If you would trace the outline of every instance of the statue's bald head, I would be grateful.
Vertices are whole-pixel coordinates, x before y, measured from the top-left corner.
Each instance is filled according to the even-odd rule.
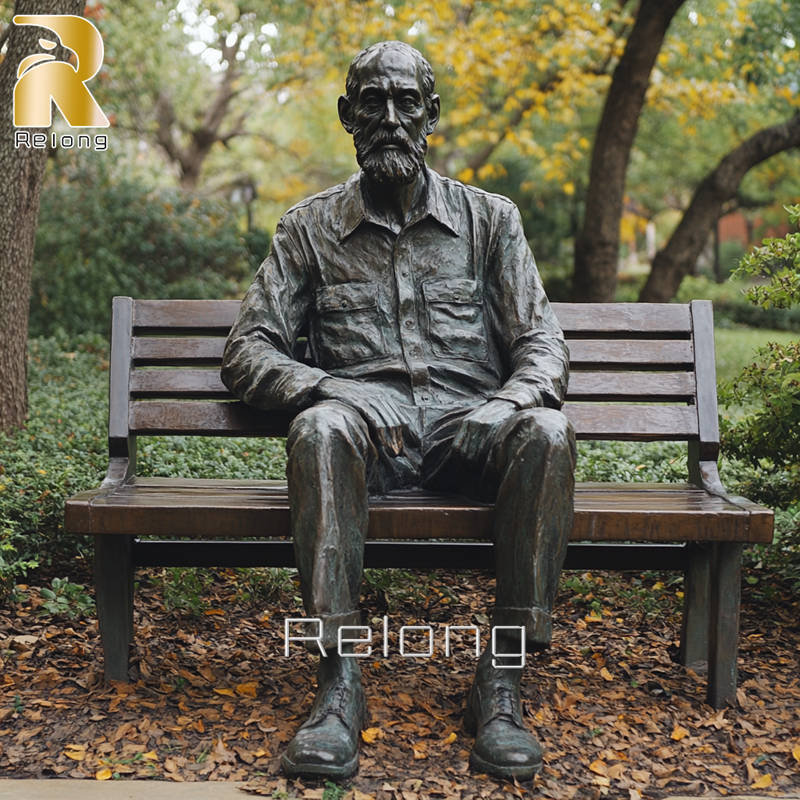
[[[382,41],[366,48],[359,52],[351,62],[346,79],[346,96],[352,101],[357,97],[360,85],[362,71],[373,59],[389,51],[395,51],[402,54],[413,61],[416,66],[418,80],[420,89],[427,104],[434,93],[435,80],[432,67],[425,57],[417,50],[406,43],[399,41]]]

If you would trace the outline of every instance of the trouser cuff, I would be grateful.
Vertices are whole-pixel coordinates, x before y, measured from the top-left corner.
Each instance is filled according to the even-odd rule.
[[[552,637],[552,617],[549,611],[540,607],[495,607],[492,616],[492,628],[508,626],[525,627],[525,644],[528,651],[539,650],[549,645]],[[516,640],[516,633],[509,630],[508,634]],[[498,631],[498,636],[502,635],[504,631]]]

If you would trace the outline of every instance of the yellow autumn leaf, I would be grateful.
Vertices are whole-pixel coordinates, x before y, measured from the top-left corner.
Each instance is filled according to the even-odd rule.
[[[95,773],[95,779],[99,781],[103,781],[108,780],[112,778],[113,774],[111,768],[106,767],[99,770]]]
[[[614,677],[605,666],[600,670],[600,674],[603,679],[607,681],[613,681]]]
[[[600,759],[597,759],[589,765],[589,770],[598,775],[602,776],[606,776],[608,772],[608,768],[604,761]]]
[[[799,744],[792,749],[792,754],[795,759],[799,764],[800,762],[800,744]]]
[[[575,191],[575,184],[571,181],[563,183],[562,188],[563,192],[567,195],[570,196],[574,195]]]
[[[671,739],[675,741],[680,741],[688,735],[689,735],[689,731],[685,728],[676,723],[671,734]]]
[[[378,737],[382,735],[382,731],[378,728],[373,727],[361,730],[361,735],[362,739],[365,743],[370,744],[374,743]]]
[[[594,612],[592,612],[584,617],[584,621],[588,623],[597,623],[602,622],[602,616]]]
[[[142,758],[146,760],[153,761],[158,761],[158,756],[156,752],[151,750],[143,754]]]
[[[256,698],[257,695],[258,683],[254,681],[241,683],[236,685],[235,689],[238,694],[252,698]]]
[[[86,750],[85,746],[68,744],[63,752],[65,756],[71,759],[79,762],[84,760],[86,756]]]
[[[232,689],[228,688],[217,688],[215,687],[213,691],[218,694],[224,696],[235,697],[235,693]]]
[[[447,745],[451,744],[457,740],[457,735],[455,732],[451,732],[443,741],[443,745]]]
[[[751,784],[751,788],[758,789],[763,789],[771,786],[772,782],[772,778],[769,773],[765,773],[759,777],[756,781]]]
[[[413,756],[415,760],[420,760],[427,759],[427,754],[424,749],[424,743],[420,743],[412,745]]]

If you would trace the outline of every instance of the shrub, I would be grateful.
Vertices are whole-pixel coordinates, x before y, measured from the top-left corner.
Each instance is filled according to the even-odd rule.
[[[110,315],[110,300],[113,295],[170,298],[217,298],[241,294],[242,282],[253,273],[252,264],[265,256],[250,251],[249,247],[262,251],[267,237],[257,232],[245,237],[239,233],[234,209],[228,204],[176,189],[154,189],[132,179],[112,180],[98,161],[71,166],[51,175],[42,197],[36,241],[30,315],[31,336],[50,335],[59,327],[71,333],[107,332]]]
[[[771,343],[757,351],[754,361],[734,380],[723,385],[722,398],[728,404],[738,404],[747,410],[738,420],[724,419],[722,429],[724,445],[730,453],[750,463],[755,470],[754,479],[750,487],[754,496],[764,501],[784,506],[800,498],[800,340],[785,344]],[[747,295],[752,304],[761,308],[789,308],[800,304],[800,233],[791,233],[780,239],[767,239],[741,262],[735,274],[739,277],[746,275],[761,280],[748,290]],[[792,225],[800,226],[800,205],[788,208]]]

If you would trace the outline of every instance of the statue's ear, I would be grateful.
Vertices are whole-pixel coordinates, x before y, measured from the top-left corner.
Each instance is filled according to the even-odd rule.
[[[428,122],[426,130],[426,135],[432,134],[438,123],[440,116],[440,96],[433,94],[428,101]]]
[[[338,98],[338,111],[341,124],[348,133],[352,134],[354,129],[353,118],[353,110],[352,105],[348,97],[343,95]]]

